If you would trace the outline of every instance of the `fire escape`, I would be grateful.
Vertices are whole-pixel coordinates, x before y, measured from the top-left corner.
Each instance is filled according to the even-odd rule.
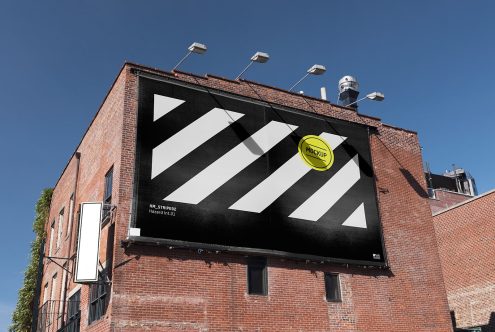
[[[80,318],[81,314],[80,305],[80,291],[78,291],[68,300],[63,303],[64,301],[53,300],[47,301],[42,305],[38,313],[38,324],[36,328],[36,332],[80,332]]]

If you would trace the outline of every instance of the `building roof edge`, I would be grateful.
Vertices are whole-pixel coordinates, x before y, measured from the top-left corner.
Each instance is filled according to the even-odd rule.
[[[495,189],[493,189],[480,195],[474,197],[465,201],[458,203],[452,206],[440,211],[433,214],[431,215],[434,217],[449,211],[470,203],[483,197],[488,196],[491,194],[495,194]]]
[[[344,106],[334,104],[327,100],[319,99],[319,98],[300,94],[264,84],[243,79],[236,81],[210,74],[203,76],[177,70],[171,71],[165,71],[165,70],[140,64],[126,60],[121,67],[118,73],[109,88],[92,119],[86,128],[79,142],[66,163],[53,187],[54,189],[58,184],[59,182],[79,148],[89,129],[94,122],[104,104],[118,79],[126,67],[137,69],[139,69],[160,75],[164,75],[176,78],[176,79],[181,80],[177,75],[178,74],[200,78],[204,80],[208,80],[208,77],[230,81],[233,83],[238,83],[242,82],[254,84],[286,93],[297,95],[314,100],[318,102],[329,104],[333,107],[337,107],[345,109],[351,109]],[[374,120],[379,121],[381,125],[395,129],[415,134],[417,135],[417,132],[383,123],[380,118],[367,115],[356,112],[358,116]]]
[[[53,187],[55,189],[75,155],[77,153],[80,146],[87,133],[91,127],[108,97],[110,94],[118,79],[128,64],[129,65],[135,65],[126,61],[121,67],[118,73],[113,81],[99,106],[97,111],[83,133],[76,147],[66,163]]]

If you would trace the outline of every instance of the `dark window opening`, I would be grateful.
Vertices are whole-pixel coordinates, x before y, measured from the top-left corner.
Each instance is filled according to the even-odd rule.
[[[66,229],[66,236],[68,237],[70,234],[72,230],[72,226],[74,209],[74,193],[72,193],[70,197],[69,206],[68,225],[68,226]]]
[[[80,318],[81,314],[80,305],[80,290],[73,295],[68,299],[67,306],[67,320],[66,325],[63,331],[70,332],[80,332]]]
[[[55,219],[54,219],[51,224],[50,229],[50,236],[49,245],[48,256],[52,256],[53,244],[54,239],[55,225]]]
[[[340,286],[339,275],[337,274],[329,273],[325,273],[324,280],[325,282],[326,300],[330,302],[340,302],[341,300],[341,295]]]
[[[113,176],[113,166],[107,173],[105,176],[105,180],[104,197],[104,203],[107,204],[111,204],[112,196]]]
[[[112,266],[113,262],[113,254],[115,235],[115,224],[113,224],[109,226],[107,235],[105,260],[106,262],[106,266]],[[112,280],[112,270],[108,268],[107,273],[107,280]]]
[[[267,265],[266,258],[258,258],[256,259],[251,259],[248,261],[247,270],[248,294],[259,295],[267,295]]]
[[[112,200],[113,178],[113,167],[106,173],[105,178],[105,184],[104,191],[103,204],[104,202],[103,211],[103,220],[107,219],[110,215]]]
[[[99,319],[105,314],[108,301],[108,296],[109,284],[107,276],[107,269],[103,269],[99,274],[98,282],[90,286],[89,316],[89,323]]]

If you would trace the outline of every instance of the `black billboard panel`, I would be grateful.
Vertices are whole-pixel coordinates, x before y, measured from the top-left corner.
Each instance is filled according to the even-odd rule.
[[[233,247],[262,253],[275,252],[296,257],[316,257],[331,261],[364,263],[378,265],[385,264],[371,163],[368,127],[296,110],[285,109],[219,92],[173,82],[165,82],[141,78],[140,83],[137,138],[135,198],[137,203],[134,213],[136,227],[141,229],[141,236],[205,244],[215,247]]]

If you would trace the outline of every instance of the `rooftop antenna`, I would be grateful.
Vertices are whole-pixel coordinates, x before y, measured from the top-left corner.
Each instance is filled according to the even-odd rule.
[[[460,180],[458,179],[457,172],[457,168],[455,164],[453,163],[452,165],[453,169],[453,173],[457,189],[459,193],[462,192],[461,189]]]
[[[320,75],[324,74],[326,70],[325,66],[317,64],[316,64],[309,68],[306,73],[301,79],[291,86],[289,90],[287,91],[291,91],[300,83],[310,74],[315,75]]]
[[[429,187],[426,189],[430,190],[431,189],[430,199],[431,198],[436,198],[435,195],[435,191],[433,187],[433,183],[432,178],[431,171],[430,167],[429,162],[426,162],[426,168],[428,176],[427,180],[428,180],[427,186]]]
[[[251,60],[250,62],[241,72],[235,79],[236,80],[240,79],[240,78],[254,62],[262,63],[266,63],[269,59],[269,55],[266,53],[257,51],[250,59]]]
[[[188,51],[184,57],[173,67],[172,71],[175,71],[189,55],[193,53],[200,54],[204,54],[207,50],[207,49],[206,45],[200,43],[194,42],[188,47]]]

